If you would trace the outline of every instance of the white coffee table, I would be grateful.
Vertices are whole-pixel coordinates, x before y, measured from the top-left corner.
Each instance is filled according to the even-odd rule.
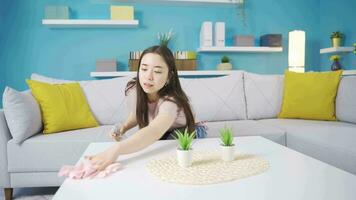
[[[146,163],[154,158],[160,158],[164,156],[175,154],[176,145],[176,141],[159,141],[142,151],[134,154],[120,157],[119,161],[124,165],[124,169],[104,179],[82,180],[76,180],[66,179],[53,198],[53,200],[98,200],[102,199],[109,200],[125,199],[132,200],[150,200],[165,199],[169,200],[182,199],[196,200],[225,199],[234,199],[243,200],[247,199],[284,200],[298,200],[302,199],[321,200],[356,200],[356,176],[302,154],[258,136],[251,137],[241,137],[235,138],[236,147],[238,151],[245,153],[258,155],[269,161],[270,167],[266,172],[259,175],[224,183],[208,185],[182,185],[163,182],[151,174],[146,167]],[[217,138],[211,138],[198,140],[194,144],[193,148],[197,150],[212,149],[218,149],[219,142]],[[88,147],[83,155],[90,155],[102,151],[112,145],[112,143],[92,143]]]

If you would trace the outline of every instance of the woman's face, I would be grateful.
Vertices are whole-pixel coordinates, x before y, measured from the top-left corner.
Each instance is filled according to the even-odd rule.
[[[148,53],[143,56],[139,69],[139,82],[145,93],[146,93],[150,96],[156,96],[159,90],[163,88],[165,85],[168,79],[168,75],[169,69],[167,65],[161,56],[157,54],[152,53]]]

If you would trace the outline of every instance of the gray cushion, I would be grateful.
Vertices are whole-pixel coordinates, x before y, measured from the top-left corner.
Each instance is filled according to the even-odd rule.
[[[257,119],[272,118],[276,118],[280,111],[283,94],[283,81],[284,79],[282,75],[263,75],[244,72],[244,84],[246,99],[246,103],[247,115],[248,119]]]
[[[340,82],[336,99],[336,116],[338,120],[347,122],[356,123],[356,76],[346,76],[342,78]]]
[[[38,104],[34,98],[29,91],[19,92],[9,87],[6,87],[3,94],[3,106],[4,112],[8,126],[12,136],[15,143],[20,143],[29,137],[36,134],[42,130],[42,124],[40,108]]]
[[[184,91],[190,99],[191,106],[196,114],[196,119],[199,121],[212,121],[231,120],[246,119],[246,110],[244,93],[243,88],[243,71],[237,71],[230,75],[221,77],[207,78],[181,78],[180,82]]]
[[[45,134],[38,134],[26,140],[20,145],[16,144],[12,139],[8,143],[8,166],[9,172],[43,172],[58,171],[60,167],[67,164],[72,165],[76,163],[90,142],[105,142],[112,141],[108,134],[111,126],[101,126],[99,127],[76,130],[44,135]]]
[[[234,136],[261,136],[271,140],[282,145],[285,145],[286,138],[285,137],[285,133],[286,132],[281,129],[276,128],[272,126],[266,125],[261,124],[256,121],[250,120],[239,120],[235,121],[231,121],[211,122],[207,122],[206,124],[208,128],[208,136],[206,137],[220,137],[220,135],[219,130],[223,128],[224,126],[231,127],[233,132]]]
[[[352,173],[356,174],[356,125],[350,123],[322,121],[289,119],[268,119],[264,120],[259,120],[260,123],[284,129],[287,133],[287,146],[300,152],[335,166]]]

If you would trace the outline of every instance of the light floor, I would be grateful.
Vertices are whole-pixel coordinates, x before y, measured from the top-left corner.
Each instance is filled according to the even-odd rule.
[[[16,200],[50,200],[55,192],[58,190],[58,187],[48,187],[44,188],[22,188],[14,189],[13,194],[13,199]],[[3,188],[1,188],[0,195],[0,199],[3,200],[4,198],[4,193]]]

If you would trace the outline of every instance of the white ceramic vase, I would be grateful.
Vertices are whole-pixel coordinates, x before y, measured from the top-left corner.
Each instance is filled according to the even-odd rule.
[[[225,146],[221,145],[221,159],[224,161],[233,161],[234,159],[235,145],[229,146]]]
[[[178,165],[182,167],[190,167],[192,164],[192,149],[188,150],[185,150],[177,149],[177,157]]]

